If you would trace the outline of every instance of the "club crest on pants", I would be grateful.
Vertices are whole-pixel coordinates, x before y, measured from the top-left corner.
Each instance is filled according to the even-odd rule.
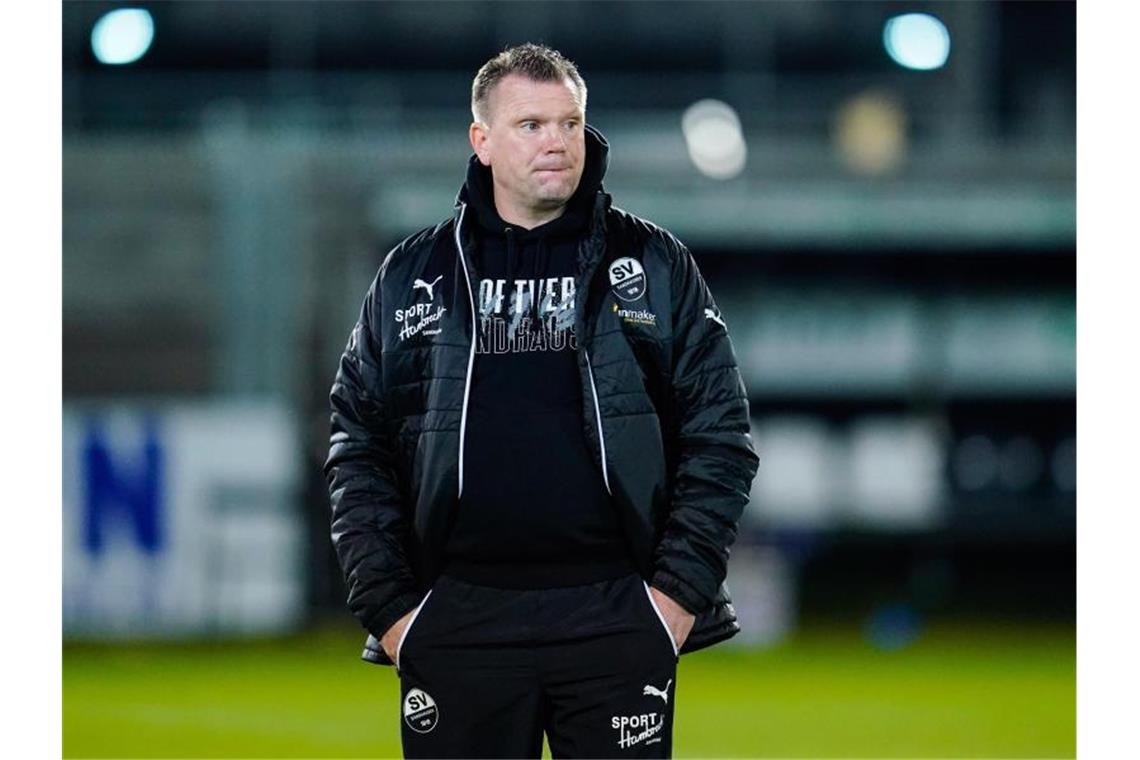
[[[421,689],[413,688],[406,695],[403,702],[403,714],[405,723],[414,731],[421,733],[428,733],[437,725],[439,717],[439,710],[433,698]]]

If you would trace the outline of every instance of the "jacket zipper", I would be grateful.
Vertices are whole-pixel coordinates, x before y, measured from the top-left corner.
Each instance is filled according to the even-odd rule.
[[[600,446],[601,454],[603,477],[607,492],[612,496],[612,491],[609,484],[604,439],[600,409],[591,363],[588,352],[583,345],[583,353],[586,359],[587,367],[591,388],[591,394],[595,410],[598,436]]]
[[[473,291],[470,280],[464,255],[462,249],[460,232],[467,204],[461,204],[458,221],[456,222],[454,236],[459,257],[467,286],[471,311],[471,346],[465,384],[465,388],[462,407],[459,440],[458,479],[458,499],[462,494],[463,487],[465,431],[471,380],[476,344],[476,320]]]

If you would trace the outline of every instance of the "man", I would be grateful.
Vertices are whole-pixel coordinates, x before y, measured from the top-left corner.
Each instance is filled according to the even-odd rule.
[[[332,393],[332,438],[326,470],[332,499],[332,538],[347,579],[349,607],[370,633],[363,658],[395,666],[401,681],[402,741],[406,756],[539,757],[545,732],[553,756],[670,756],[677,656],[732,637],[739,629],[724,584],[728,552],[758,464],[749,433],[748,403],[726,327],[688,249],[659,227],[614,207],[602,187],[609,144],[585,122],[586,87],[574,64],[550,48],[529,44],[504,51],[480,68],[472,87],[471,160],[452,218],[403,240],[383,260],[343,354]]]

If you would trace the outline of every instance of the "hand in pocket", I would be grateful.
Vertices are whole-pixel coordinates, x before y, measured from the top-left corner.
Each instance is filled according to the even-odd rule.
[[[397,658],[398,646],[404,631],[417,610],[413,609],[407,613],[391,626],[381,639],[381,645],[385,653],[394,664]]]
[[[650,585],[649,590],[669,629],[672,634],[675,645],[678,650],[682,648],[695,622],[695,615],[691,614],[669,596]]]

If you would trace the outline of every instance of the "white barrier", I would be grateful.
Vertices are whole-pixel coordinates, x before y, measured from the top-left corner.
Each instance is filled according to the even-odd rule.
[[[275,403],[235,402],[142,404],[128,403],[65,405],[63,412],[63,619],[65,636],[174,636],[280,632],[298,624],[304,605],[303,530],[298,495],[301,458],[296,421],[287,409]]]

